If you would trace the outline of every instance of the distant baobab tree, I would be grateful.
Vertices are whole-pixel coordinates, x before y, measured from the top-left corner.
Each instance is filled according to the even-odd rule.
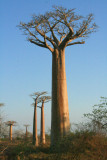
[[[38,146],[38,142],[37,129],[37,108],[38,98],[42,95],[46,94],[48,92],[35,92],[35,93],[31,95],[33,97],[34,101],[34,111],[33,124],[33,145]]]
[[[16,122],[17,121],[8,121],[7,120],[6,125],[10,127],[9,136],[9,137],[12,142],[12,125],[13,127]]]
[[[39,107],[41,110],[41,122],[40,135],[40,142],[41,144],[45,144],[45,124],[44,111],[44,103],[46,103],[50,101],[51,99],[51,97],[49,96],[43,96],[39,98],[38,102],[40,103],[41,101],[42,105],[40,108],[40,106],[36,106]]]
[[[65,48],[73,45],[80,44],[84,44],[85,42],[85,38],[86,38],[93,32],[95,32],[97,27],[95,23],[93,23],[93,18],[94,20],[93,14],[89,14],[88,16],[84,17],[80,15],[75,14],[75,9],[67,9],[63,7],[59,7],[55,6],[54,8],[53,6],[53,11],[47,12],[44,14],[37,15],[33,15],[33,16],[30,22],[26,23],[20,23],[19,28],[22,29],[27,37],[28,41],[36,45],[44,48],[49,49],[52,54],[52,107],[51,134],[51,145],[53,145],[58,142],[56,141],[65,135],[69,133],[70,126],[69,117],[68,101],[67,88],[66,80],[65,63]]]
[[[31,125],[26,124],[24,125],[26,129],[26,134],[25,132],[26,140],[28,136],[28,132],[27,128]]]

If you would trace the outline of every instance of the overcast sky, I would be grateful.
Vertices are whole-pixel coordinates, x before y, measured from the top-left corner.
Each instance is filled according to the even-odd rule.
[[[107,0],[38,0],[0,0],[0,103],[5,103],[4,112],[6,115],[6,120],[12,120],[17,121],[19,126],[22,128],[24,124],[28,124],[32,125],[28,128],[32,131],[33,109],[31,105],[33,101],[29,95],[34,92],[41,91],[48,91],[49,95],[51,95],[52,65],[52,57],[51,53],[47,49],[41,48],[32,44],[26,40],[26,37],[20,29],[16,26],[21,22],[26,22],[30,21],[32,15],[35,13],[36,15],[44,13],[51,10],[53,5],[61,6],[65,7],[69,9],[76,8],[75,12],[81,15],[85,16],[90,13],[94,13],[95,20],[94,20],[99,27],[98,32],[91,34],[84,45],[77,45],[69,47],[65,50],[66,54],[66,69],[67,83],[68,93],[69,109],[70,121],[77,123],[82,121],[83,113],[91,112],[93,104],[99,103],[100,96],[107,96]],[[45,104],[45,114],[46,130],[50,129],[51,113],[51,103]],[[38,108],[38,129],[39,131],[40,119],[40,111]]]

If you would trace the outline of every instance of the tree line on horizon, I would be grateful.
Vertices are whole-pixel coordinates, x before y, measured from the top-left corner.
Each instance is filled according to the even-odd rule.
[[[37,92],[33,93],[32,95],[29,95],[33,98],[34,102],[32,105],[34,106],[34,110],[33,123],[33,137],[32,141],[33,145],[38,146],[38,142],[37,127],[37,107],[41,109],[41,120],[40,135],[40,144],[45,144],[45,124],[44,109],[44,103],[46,103],[50,101],[51,99],[51,97],[46,95],[48,93],[46,92]],[[7,130],[5,130],[5,126],[3,125],[9,126],[9,138],[11,142],[12,140],[12,127],[17,125],[17,122],[15,121],[8,121],[3,123],[2,116],[0,112],[0,138],[1,138],[5,137]],[[27,129],[29,125],[27,124],[24,125],[26,129],[25,136],[26,140],[28,136],[28,131]],[[5,105],[4,103],[0,103],[0,107],[6,106]],[[38,103],[39,105],[39,106],[37,105]],[[41,107],[40,105],[41,102]]]

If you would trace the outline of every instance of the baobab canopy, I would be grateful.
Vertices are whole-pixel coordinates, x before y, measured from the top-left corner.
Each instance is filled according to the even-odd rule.
[[[19,29],[24,29],[24,33],[28,36],[27,38],[30,42],[35,44],[41,47],[47,48],[51,51],[53,51],[53,48],[59,48],[68,46],[76,44],[81,44],[85,43],[85,39],[84,38],[88,37],[92,32],[96,31],[96,27],[97,27],[95,23],[92,23],[93,19],[94,19],[93,14],[89,14],[88,16],[84,17],[75,13],[75,9],[71,9],[67,10],[66,8],[60,7],[53,7],[53,11],[47,12],[44,15],[42,14],[38,16],[33,14],[32,19],[29,23],[23,23],[21,22],[19,26],[21,28]]]

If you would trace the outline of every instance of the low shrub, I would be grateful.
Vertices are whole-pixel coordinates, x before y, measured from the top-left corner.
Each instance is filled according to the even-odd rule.
[[[95,132],[86,131],[82,131],[78,132],[78,131],[74,134],[70,134],[69,136],[65,137],[62,140],[61,139],[55,147],[54,145],[53,152],[60,153],[70,154],[71,153],[73,158],[78,159],[79,157],[79,160],[83,158],[87,159],[85,160],[91,159],[96,160],[106,160],[107,158],[107,137],[103,136],[105,135],[97,134],[93,133]],[[89,158],[90,156],[90,159]]]

